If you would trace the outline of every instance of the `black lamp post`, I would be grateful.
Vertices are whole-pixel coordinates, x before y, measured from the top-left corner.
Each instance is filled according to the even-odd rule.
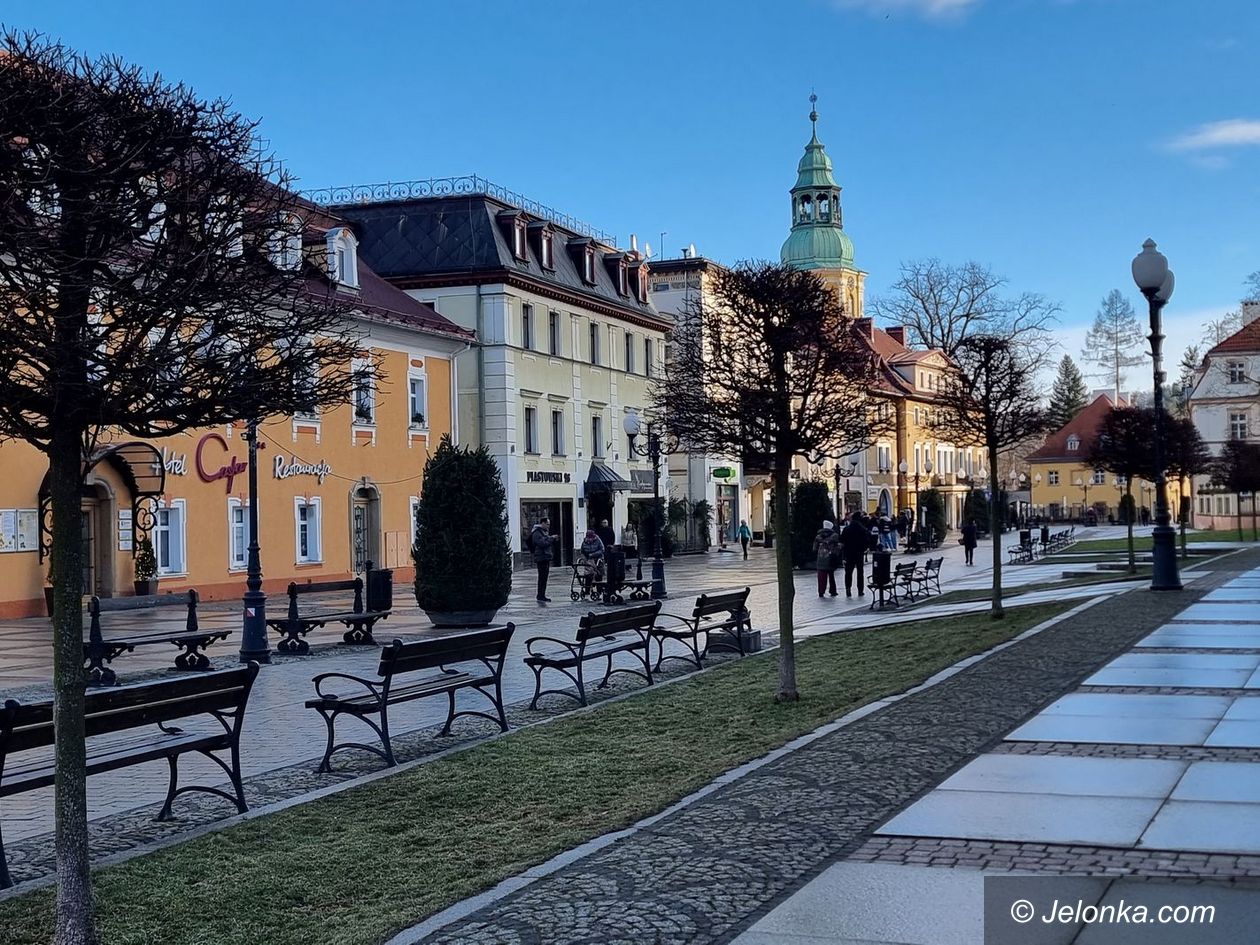
[[[650,461],[653,473],[653,505],[654,539],[651,594],[653,599],[663,599],[667,597],[664,571],[661,535],[664,525],[661,516],[659,482],[659,469],[662,455],[667,455],[677,450],[677,439],[661,432],[659,421],[650,420],[645,424],[636,413],[628,413],[623,421],[623,428],[628,437],[629,451],[632,455],[644,456]],[[637,437],[646,432],[646,442],[639,442]],[[638,574],[642,574],[640,562]]]
[[[1165,375],[1162,366],[1162,310],[1172,296],[1175,280],[1165,255],[1159,253],[1153,240],[1147,238],[1140,253],[1133,260],[1131,270],[1135,283],[1149,303],[1150,342],[1153,365],[1155,427],[1154,457],[1155,465],[1155,526],[1152,533],[1153,555],[1152,590],[1180,590],[1182,586],[1179,575],[1176,551],[1176,533],[1172,527],[1168,503],[1165,465],[1164,392]]]
[[[923,524],[922,520],[919,497],[920,474],[917,469],[913,475],[915,515],[916,528],[921,528]],[[898,470],[904,478],[909,474],[909,463],[903,459],[898,465]],[[928,457],[922,466],[925,472],[929,477],[933,468],[932,460]]]
[[[836,525],[839,525],[844,516],[844,501],[847,497],[848,487],[848,479],[857,473],[857,463],[851,461],[853,457],[849,457],[843,464],[839,460],[833,467],[833,475],[835,487]],[[840,487],[842,478],[844,482],[844,490],[842,493]]]
[[[266,596],[262,589],[262,576],[258,535],[258,451],[264,446],[258,443],[257,420],[250,420],[244,437],[248,443],[248,480],[249,496],[248,519],[250,535],[248,550],[246,591],[243,596],[243,619],[241,643],[239,657],[241,662],[255,661],[261,663],[270,663],[270,650],[267,635],[266,612]]]

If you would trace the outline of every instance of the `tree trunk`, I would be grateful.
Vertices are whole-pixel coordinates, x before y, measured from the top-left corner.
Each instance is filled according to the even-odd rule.
[[[775,697],[775,702],[793,702],[799,699],[796,683],[793,614],[795,588],[792,555],[790,509],[790,458],[776,458],[774,472],[773,519],[776,536],[776,569],[778,581],[778,608],[780,643],[779,687]]]
[[[1133,499],[1133,476],[1125,476],[1124,483],[1124,495],[1130,500],[1126,508],[1124,517],[1129,535],[1129,575],[1138,575],[1138,555],[1133,546],[1133,519],[1137,518],[1138,506]]]
[[[1237,522],[1238,538],[1240,542],[1244,540],[1244,533],[1242,506],[1241,491],[1236,494],[1236,509],[1237,513],[1236,518]]]
[[[56,781],[54,802],[57,887],[56,945],[95,945],[99,941],[95,925],[88,848],[85,759],[82,585],[83,561],[81,494],[82,472],[82,440],[78,431],[57,432],[49,449],[52,548],[50,570],[53,593],[53,625],[54,659],[53,674]]]
[[[1251,496],[1251,512],[1253,531],[1253,542],[1260,540],[1260,536],[1257,532],[1257,511],[1256,506],[1257,500],[1256,491],[1253,489]]]
[[[992,579],[992,604],[991,615],[993,619],[999,619],[1004,616],[1001,579],[1002,559],[1001,561],[1002,547],[1001,532],[1003,511],[998,500],[998,490],[993,488],[989,505],[989,522],[992,545],[993,574]],[[995,471],[991,475],[991,482],[997,482],[996,471],[998,467],[998,449],[991,443],[988,449],[989,469]]]
[[[1187,520],[1193,507],[1193,478],[1189,477],[1189,500],[1185,507],[1186,511],[1182,512],[1182,495],[1186,493],[1187,487],[1187,477],[1183,476],[1179,478],[1178,501],[1178,514],[1180,529],[1181,558],[1188,559],[1187,542]]]

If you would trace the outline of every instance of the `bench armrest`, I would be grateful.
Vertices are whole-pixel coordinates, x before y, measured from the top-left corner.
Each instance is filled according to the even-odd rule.
[[[330,679],[341,679],[357,683],[363,686],[380,702],[381,696],[380,683],[348,674],[335,672],[330,672],[317,675],[312,679],[318,697],[326,699],[337,697],[335,693],[325,693],[322,688],[323,681]]]
[[[526,649],[530,656],[540,655],[534,651],[534,644],[541,642],[557,644],[564,647],[569,650],[572,654],[576,655],[577,651],[576,645],[570,642],[546,636],[536,636],[526,640]]]

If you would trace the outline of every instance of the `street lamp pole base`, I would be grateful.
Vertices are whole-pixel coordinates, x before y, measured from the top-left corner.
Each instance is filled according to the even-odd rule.
[[[652,599],[658,600],[667,598],[663,560],[658,556],[653,559],[651,567],[652,578],[651,593]]]
[[[248,590],[243,596],[243,619],[241,643],[239,658],[241,663],[246,663],[252,660],[261,664],[271,664],[271,653],[267,636],[266,613],[266,594],[261,591]]]
[[[1152,536],[1153,544],[1153,565],[1151,590],[1181,590],[1183,586],[1179,576],[1176,542],[1176,531],[1169,525],[1157,525],[1153,530]]]

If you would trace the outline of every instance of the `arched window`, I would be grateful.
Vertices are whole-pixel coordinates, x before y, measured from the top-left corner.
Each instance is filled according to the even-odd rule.
[[[326,238],[328,253],[328,268],[330,276],[338,283],[350,287],[357,287],[359,283],[357,261],[357,239],[348,227],[335,227],[328,231]]]
[[[800,222],[807,223],[812,222],[814,210],[812,200],[808,194],[801,198],[800,211]]]
[[[830,201],[829,196],[825,193],[820,193],[817,197],[818,218],[822,222],[830,222]]]
[[[1074,434],[1069,436],[1066,443],[1067,451],[1074,452],[1079,450],[1080,442],[1080,438]]]
[[[283,212],[278,215],[276,226],[270,237],[269,253],[273,263],[278,268],[289,270],[297,269],[301,262],[302,220],[296,213]]]

